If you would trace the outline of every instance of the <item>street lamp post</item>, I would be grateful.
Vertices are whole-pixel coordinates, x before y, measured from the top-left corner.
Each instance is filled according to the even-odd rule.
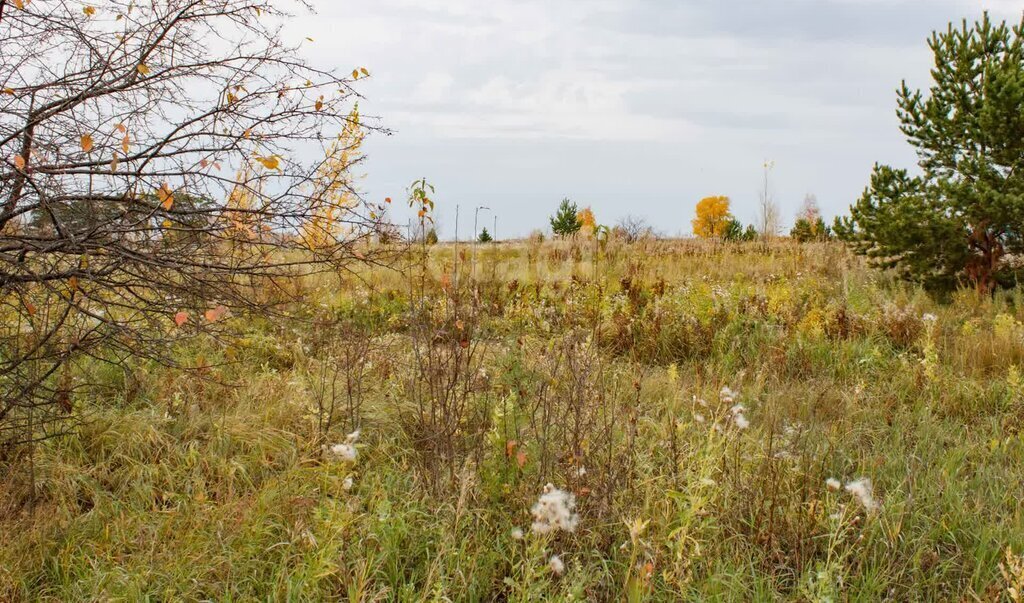
[[[476,273],[475,269],[476,265],[476,252],[477,244],[479,241],[477,228],[479,212],[482,210],[492,211],[488,206],[477,206],[474,213],[474,238],[472,262],[472,273],[475,280]]]

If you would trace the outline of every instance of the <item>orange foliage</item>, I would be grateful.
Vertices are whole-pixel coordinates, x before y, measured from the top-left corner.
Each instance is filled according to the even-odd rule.
[[[584,235],[591,236],[596,230],[597,224],[596,219],[592,210],[590,207],[585,207],[577,213],[577,220],[581,225],[580,230]]]

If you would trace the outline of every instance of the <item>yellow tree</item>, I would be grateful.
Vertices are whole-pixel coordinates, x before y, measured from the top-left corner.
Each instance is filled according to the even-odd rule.
[[[238,234],[247,239],[253,239],[258,235],[259,227],[259,192],[253,188],[259,186],[259,182],[249,168],[245,168],[236,174],[235,184],[230,192],[227,200],[225,216],[231,223],[232,229],[227,232],[232,235]],[[231,241],[236,241],[235,237],[231,236]]]
[[[584,208],[577,213],[577,221],[580,225],[580,231],[586,236],[593,236],[596,230],[597,225],[595,216],[591,208],[589,206]]]
[[[728,226],[733,219],[730,209],[730,199],[725,196],[710,196],[701,200],[696,207],[696,216],[692,221],[693,233],[702,238],[721,238],[725,233]]]
[[[359,204],[354,185],[355,177],[352,173],[352,168],[362,157],[360,150],[366,133],[360,122],[358,102],[349,114],[345,127],[328,149],[324,160],[318,172],[312,202],[310,217],[303,225],[302,230],[303,241],[308,248],[314,250],[332,246],[343,234],[344,225],[349,221],[345,216]]]

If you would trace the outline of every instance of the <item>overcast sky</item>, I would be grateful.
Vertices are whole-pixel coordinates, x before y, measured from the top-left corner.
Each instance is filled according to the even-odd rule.
[[[641,215],[666,234],[689,234],[694,205],[703,195],[722,194],[732,197],[734,213],[745,222],[754,221],[764,159],[775,160],[771,184],[787,225],[806,194],[815,193],[827,217],[843,212],[863,190],[874,161],[910,166],[915,158],[896,127],[895,89],[904,77],[914,86],[927,86],[931,55],[925,43],[931,31],[989,9],[995,16],[1020,22],[1023,0],[365,0],[314,0],[319,14],[297,20],[295,33],[312,36],[311,59],[347,70],[364,65],[373,75],[358,88],[366,97],[360,108],[395,133],[368,140],[363,191],[369,199],[402,198],[409,182],[425,175],[435,186],[443,238],[455,235],[455,205],[461,206],[460,236],[472,233],[472,208],[486,204],[498,215],[498,236],[520,236],[547,225],[547,218],[563,196],[592,207],[600,223],[612,224],[624,214]]]

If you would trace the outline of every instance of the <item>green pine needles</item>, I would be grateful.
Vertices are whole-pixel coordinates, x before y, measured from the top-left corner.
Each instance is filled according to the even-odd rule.
[[[922,283],[933,290],[947,290],[968,284],[984,294],[1017,283],[1021,274],[1020,254],[1024,253],[1024,20],[1020,25],[994,24],[986,12],[981,21],[934,34],[928,43],[934,54],[933,84],[926,94],[911,90],[904,81],[898,93],[898,113],[901,129],[919,156],[920,175],[884,165],[876,165],[868,187],[847,218],[836,219],[835,232],[857,253],[868,256],[874,265],[894,270],[904,278]]]
[[[550,218],[550,223],[553,233],[558,236],[565,237],[575,236],[583,226],[578,216],[578,208],[576,204],[565,197],[561,202],[555,215]]]

